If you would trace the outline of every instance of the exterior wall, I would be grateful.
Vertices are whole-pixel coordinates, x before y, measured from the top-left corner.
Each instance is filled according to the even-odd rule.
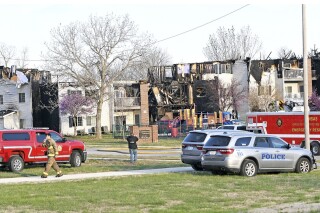
[[[140,93],[141,99],[140,103],[141,103],[140,124],[143,125],[149,125],[149,112],[148,95],[149,85],[145,82],[141,82],[140,87]]]
[[[61,134],[66,135],[73,135],[74,133],[74,127],[70,127],[69,124],[69,115],[62,114],[60,110],[59,114],[60,120],[60,125],[61,131],[60,129]],[[81,126],[77,126],[77,130],[83,132],[87,134],[91,132],[92,128],[96,128],[96,121],[93,121],[92,125],[87,125],[87,119],[86,121],[87,116],[96,116],[96,107],[94,107],[91,113],[84,115],[79,115],[79,117],[82,117],[83,125]],[[101,124],[102,127],[106,127],[109,132],[110,129],[110,115],[109,117],[110,110],[109,103],[105,102],[103,105],[102,111]],[[66,83],[59,83],[58,91],[59,95],[59,101],[66,95],[68,94],[68,90],[77,91],[81,91],[84,96],[85,92],[83,88],[71,86],[61,86]]]
[[[241,120],[245,120],[246,118],[246,113],[249,112],[249,99],[248,86],[249,88],[248,81],[248,74],[247,63],[241,60],[239,60],[234,63],[232,68],[233,72],[233,76],[239,83],[239,90],[240,90],[244,89],[245,93],[246,93],[244,99],[242,100],[238,110],[238,118]]]
[[[114,115],[115,117],[120,116],[125,116],[126,118],[126,125],[135,125],[135,115],[138,115],[136,114],[140,115],[140,110],[133,110],[131,111],[115,112],[114,111]]]
[[[5,122],[4,125],[8,125],[7,128],[12,129],[16,129],[20,128],[20,120],[23,119],[23,128],[31,128],[33,127],[32,104],[32,96],[31,85],[30,83],[21,85],[19,89],[18,87],[17,89],[16,82],[8,80],[3,79],[1,80],[0,81],[0,95],[3,95],[3,104],[0,105],[0,110],[8,110],[8,109],[17,111],[18,113],[18,118],[10,123],[6,124]],[[19,103],[19,93],[24,93],[25,95],[25,102],[23,103]],[[6,122],[6,120],[3,121]]]

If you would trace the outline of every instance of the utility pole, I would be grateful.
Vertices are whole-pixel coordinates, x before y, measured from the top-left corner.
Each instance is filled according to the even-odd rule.
[[[302,27],[303,47],[303,58],[304,84],[304,116],[305,142],[305,146],[307,150],[310,150],[310,145],[309,126],[309,116],[308,97],[308,63],[307,44],[307,38],[306,15],[306,5],[302,4]]]

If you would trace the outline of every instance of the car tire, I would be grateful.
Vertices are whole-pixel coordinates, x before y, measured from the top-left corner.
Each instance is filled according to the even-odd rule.
[[[19,156],[13,156],[9,159],[9,162],[8,166],[10,170],[10,171],[15,172],[21,172],[24,168],[24,163],[23,159]]]
[[[191,167],[196,171],[203,171],[203,169],[201,165],[197,164],[192,164]]]
[[[72,167],[80,167],[81,165],[82,160],[81,157],[80,153],[77,151],[73,151],[70,158],[70,163]]]
[[[318,142],[312,142],[310,146],[311,148],[311,150],[314,156],[315,154],[316,156],[320,155],[320,147]]]
[[[245,159],[242,164],[240,170],[240,175],[244,176],[251,177],[255,176],[257,173],[258,168],[256,163],[252,160],[248,159]]]
[[[299,173],[307,173],[311,171],[311,165],[310,161],[306,158],[303,157],[299,159],[296,165],[296,172]]]

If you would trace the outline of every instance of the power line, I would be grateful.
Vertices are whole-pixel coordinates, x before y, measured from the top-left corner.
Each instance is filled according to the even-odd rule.
[[[170,39],[187,33],[193,31],[197,29],[205,26],[213,22],[217,21],[234,13],[250,5],[251,4],[247,4],[243,6],[226,14],[219,17],[213,20],[206,23],[193,28],[177,34],[163,39],[155,42],[154,44],[157,43],[165,41]]]
[[[195,27],[185,31],[172,36],[170,36],[166,38],[159,40],[153,43],[152,44],[152,45],[155,44],[171,39],[179,36],[190,32],[205,26],[219,20],[228,16],[236,12],[241,10],[246,7],[250,5],[251,4],[247,4],[230,12],[217,18],[212,20],[208,22]],[[35,59],[31,59],[29,60],[23,60],[25,61],[35,62],[39,62],[54,61],[52,60],[47,60]],[[21,60],[23,59],[11,59],[14,60]],[[5,57],[0,57],[3,58]]]

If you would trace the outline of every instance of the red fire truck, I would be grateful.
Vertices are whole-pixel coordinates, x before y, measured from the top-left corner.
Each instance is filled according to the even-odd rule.
[[[287,142],[293,145],[299,145],[304,146],[305,133],[304,130],[304,112],[251,112],[247,114],[247,130],[261,130],[262,133],[268,134],[272,134],[276,135],[280,137]],[[310,145],[312,152],[316,155],[320,155],[320,112],[309,112],[309,119],[310,141]]]

